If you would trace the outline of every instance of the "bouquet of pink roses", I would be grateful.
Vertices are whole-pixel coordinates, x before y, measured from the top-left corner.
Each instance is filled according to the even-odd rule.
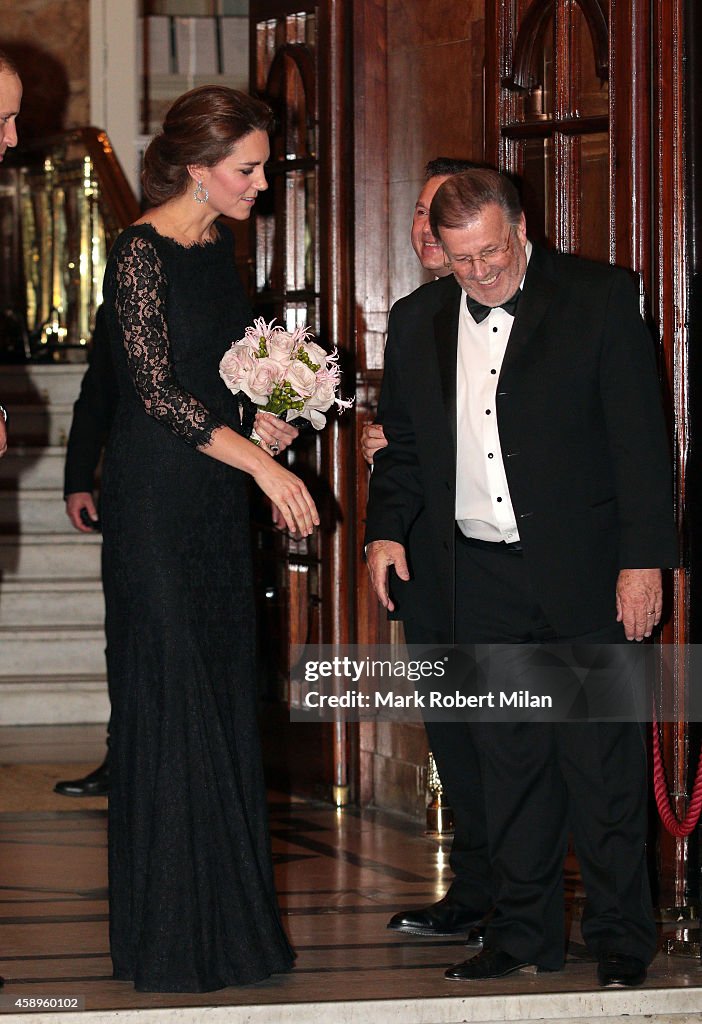
[[[334,403],[339,412],[352,406],[353,399],[342,399],[337,396],[341,372],[338,365],[338,353],[336,349],[330,354],[312,340],[308,328],[300,327],[290,333],[273,321],[269,323],[258,317],[252,326],[247,327],[243,338],[233,343],[220,362],[219,372],[227,387],[235,394],[243,392],[262,410],[284,418],[289,422],[299,417],[309,421],[316,430],[321,430],[326,422],[325,414]],[[257,444],[261,441],[254,432],[251,437]]]

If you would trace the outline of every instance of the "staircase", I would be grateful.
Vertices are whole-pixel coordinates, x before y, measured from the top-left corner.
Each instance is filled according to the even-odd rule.
[[[65,515],[62,493],[65,445],[75,400],[85,368],[84,364],[61,363],[0,366],[0,401],[8,410],[9,451],[0,461],[0,725],[106,722],[109,715],[104,658],[104,609],[100,575],[100,537],[76,532]]]

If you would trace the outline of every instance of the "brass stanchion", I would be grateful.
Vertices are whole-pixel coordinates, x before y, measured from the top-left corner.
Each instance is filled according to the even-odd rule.
[[[426,834],[433,835],[444,835],[452,833],[454,829],[454,823],[453,810],[442,800],[443,788],[432,751],[428,753],[427,774],[427,789],[431,795],[431,799],[427,807],[426,816],[427,823]]]

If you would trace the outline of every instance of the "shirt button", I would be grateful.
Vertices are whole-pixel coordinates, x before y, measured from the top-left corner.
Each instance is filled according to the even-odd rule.
[[[495,375],[497,371],[495,370],[497,369],[491,369],[490,373],[493,375]]]
[[[493,333],[497,333],[498,329],[495,325],[492,329]]]
[[[498,503],[503,501],[501,497],[497,497],[497,499],[496,499]]]
[[[488,452],[488,457],[489,459],[493,459],[496,457],[491,453],[493,452]]]
[[[486,410],[486,415],[490,415],[491,414],[491,410],[489,409]]]

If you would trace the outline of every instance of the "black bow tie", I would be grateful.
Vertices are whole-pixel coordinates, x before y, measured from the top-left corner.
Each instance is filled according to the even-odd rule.
[[[476,323],[479,324],[487,318],[493,307],[485,305],[472,298],[466,292],[466,302],[468,310]],[[511,297],[498,305],[511,315],[515,317],[518,304],[521,294],[520,287]]]

